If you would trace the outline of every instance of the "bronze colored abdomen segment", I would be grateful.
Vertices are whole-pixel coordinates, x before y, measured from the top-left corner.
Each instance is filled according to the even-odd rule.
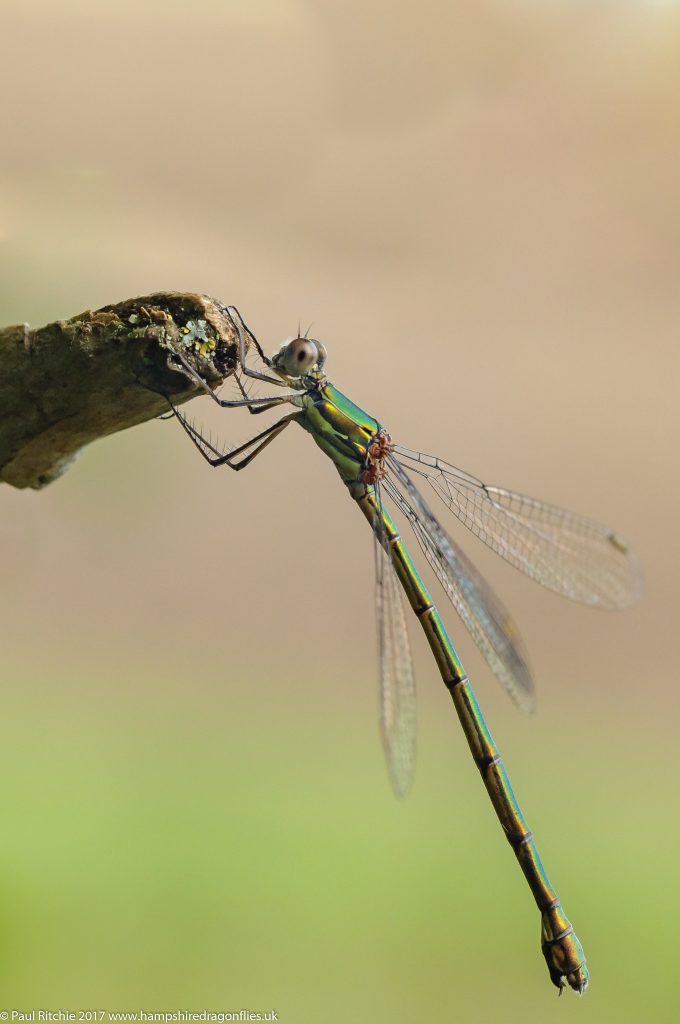
[[[570,923],[563,913],[558,897],[545,872],[534,840],[513,791],[505,768],[459,658],[447,634],[442,620],[391,518],[385,509],[378,506],[374,489],[368,487],[354,497],[372,528],[381,522],[388,538],[396,571],[411,606],[422,626],[452,699],[471,751],[499,820],[530,887],[542,916],[542,947],[553,983],[559,988],[563,987],[562,977],[566,976],[570,986],[581,992],[587,983],[587,971],[583,951]]]

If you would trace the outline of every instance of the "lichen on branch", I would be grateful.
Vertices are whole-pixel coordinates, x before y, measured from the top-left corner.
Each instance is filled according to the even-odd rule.
[[[174,354],[178,352],[210,387],[217,387],[234,371],[238,360],[238,333],[223,303],[200,294],[166,292],[120,302],[36,329],[23,324],[0,329],[0,481],[21,488],[41,488],[61,476],[81,448],[93,441],[168,412],[167,394],[177,406],[204,392]]]

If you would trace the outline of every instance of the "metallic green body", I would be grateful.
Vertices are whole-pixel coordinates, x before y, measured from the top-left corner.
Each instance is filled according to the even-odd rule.
[[[363,467],[369,442],[380,428],[379,423],[364,412],[329,383],[311,395],[306,394],[298,400],[304,412],[301,424],[312,436],[321,449],[331,458],[345,483],[349,484],[358,481]]]
[[[562,909],[557,895],[548,878],[498,752],[459,658],[449,638],[440,615],[431,598],[391,517],[378,500],[374,486],[360,481],[365,468],[368,444],[380,429],[379,423],[356,406],[331,385],[323,384],[314,393],[302,395],[298,401],[303,411],[299,421],[334,463],[372,528],[383,531],[389,542],[393,564],[408,600],[425,633],[445,684],[451,695],[472,754],[504,832],[514,851],[541,913],[542,925],[542,948],[553,983],[561,990],[564,978],[573,989],[582,992],[587,984],[588,976],[583,949]]]

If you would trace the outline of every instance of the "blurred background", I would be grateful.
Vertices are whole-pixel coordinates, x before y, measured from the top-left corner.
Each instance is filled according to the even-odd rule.
[[[539,916],[493,813],[425,643],[412,631],[419,686],[419,768],[412,796],[401,804],[391,797],[378,737],[371,536],[330,465],[302,431],[291,429],[244,474],[209,471],[173,422],[154,422],[89,447],[68,475],[40,494],[3,487],[0,495],[2,743],[0,747],[0,985],[7,1008],[277,1011],[280,1021],[535,1020],[556,1014],[589,1021],[677,1020],[675,961],[679,873],[677,644],[679,495],[676,469],[680,235],[680,12],[676,3],[480,0],[476,3],[299,0],[112,2],[4,0],[0,14],[0,323],[42,323],[154,290],[197,290],[237,305],[267,351],[308,323],[329,348],[331,379],[407,445],[440,454],[468,471],[609,522],[631,540],[645,569],[645,600],[624,615],[597,614],[541,591],[449,524],[514,613],[532,655],[540,706],[524,721],[504,697],[450,609],[445,612],[553,881],[586,949],[593,982],[583,1001],[556,998],[540,951]],[[220,435],[233,444],[253,432],[250,416],[223,412]],[[200,422],[209,402],[199,398],[190,408]]]

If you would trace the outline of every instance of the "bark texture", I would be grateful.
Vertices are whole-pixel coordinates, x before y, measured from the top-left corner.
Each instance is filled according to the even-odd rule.
[[[25,324],[0,329],[0,481],[21,488],[43,488],[62,474],[82,447],[95,440],[168,412],[167,394],[179,405],[202,393],[175,355],[178,351],[211,387],[216,387],[235,370],[238,358],[238,334],[222,303],[201,294],[166,292],[124,301],[34,329]]]

